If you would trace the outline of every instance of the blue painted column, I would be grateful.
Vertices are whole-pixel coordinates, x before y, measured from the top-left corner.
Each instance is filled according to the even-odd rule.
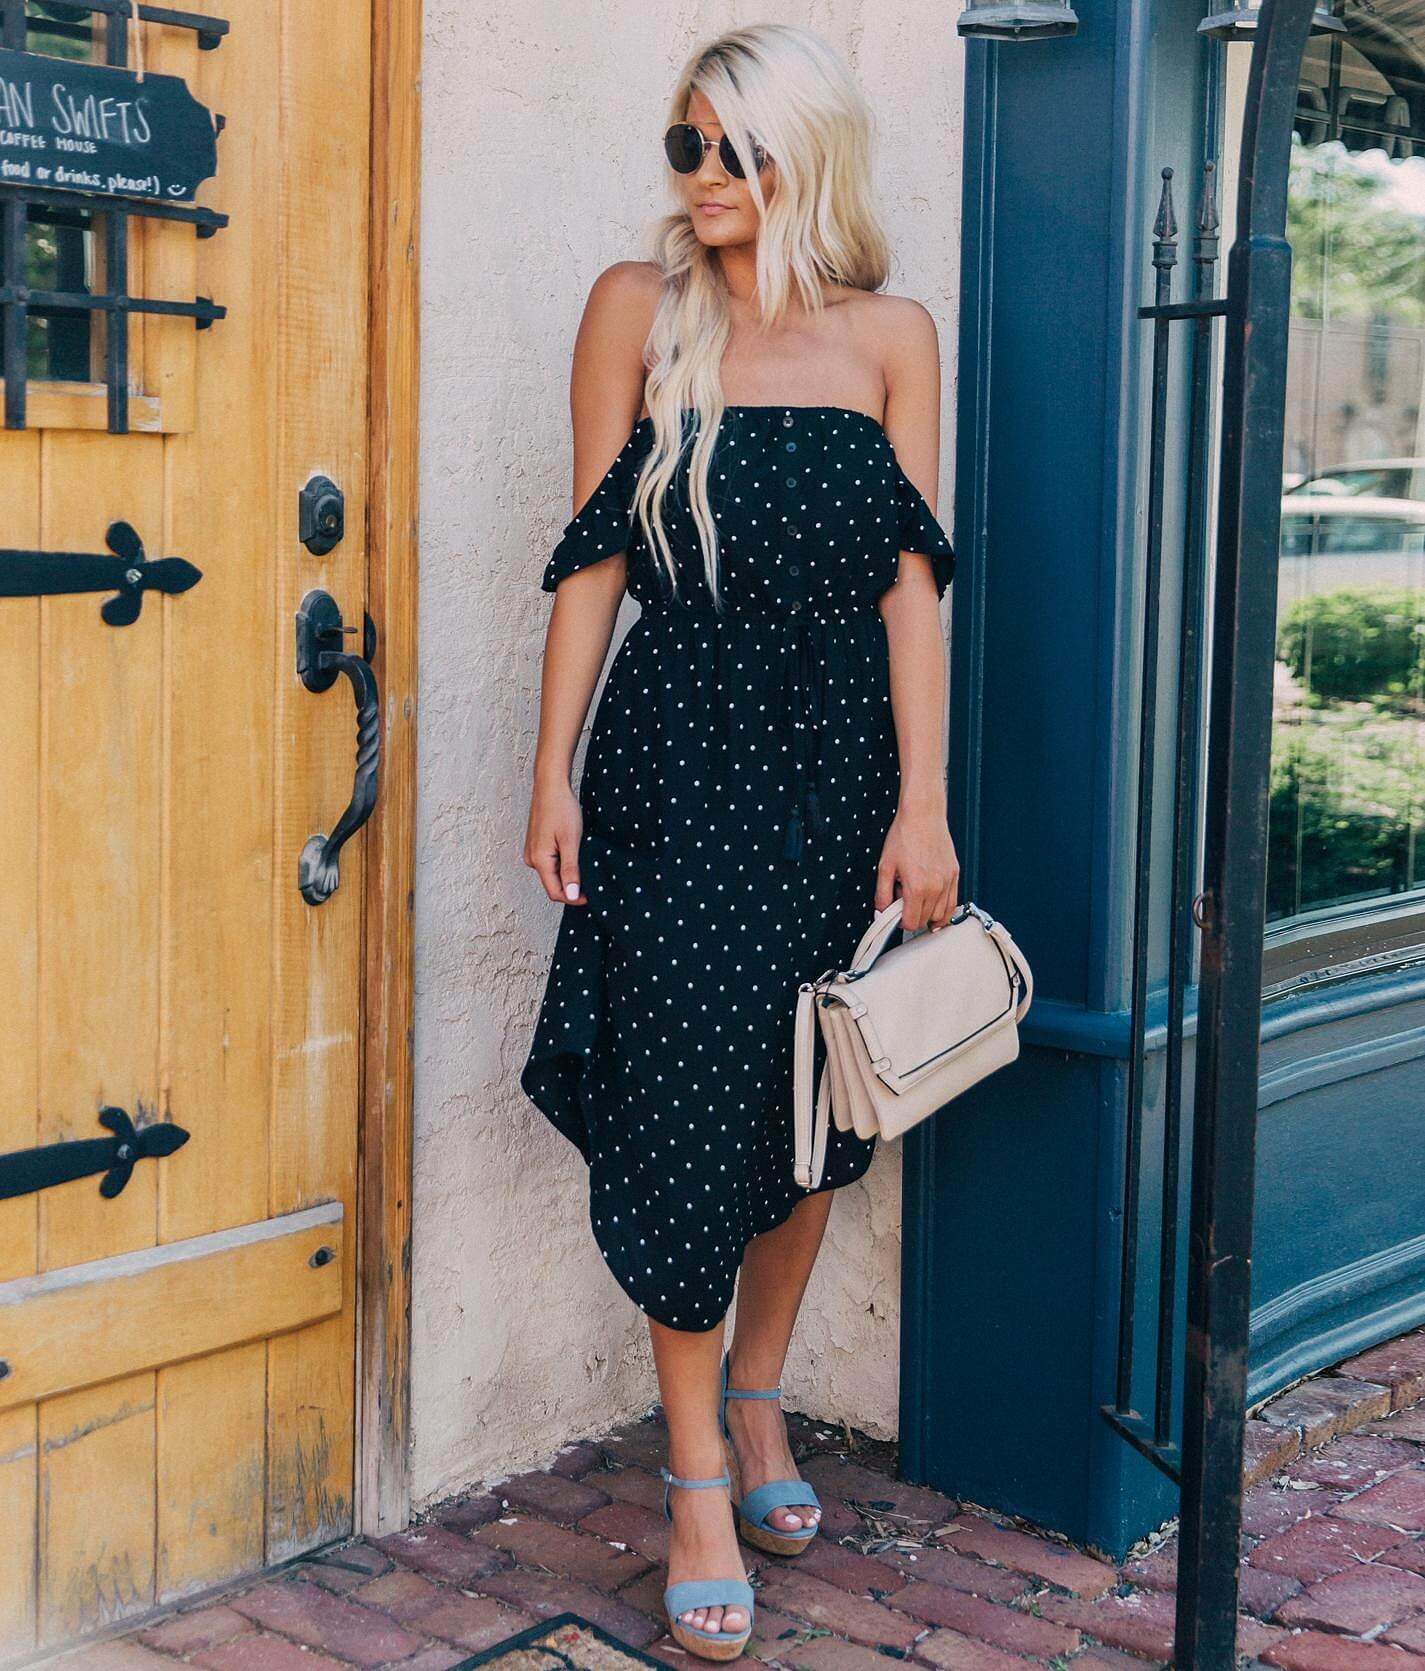
[[[1190,229],[1207,118],[1206,76],[1216,54],[1194,30],[1202,11],[1142,0],[1081,0],[1077,35],[1047,42],[967,43],[964,227],[951,659],[950,814],[963,872],[960,892],[1005,920],[1034,968],[1036,991],[1017,1060],[906,1137],[901,1442],[905,1476],[1063,1532],[1115,1556],[1176,1509],[1176,1488],[1107,1426],[1099,1407],[1113,1396],[1120,1255],[1137,731],[1138,588],[1142,572],[1140,435],[1148,338],[1133,310],[1150,297],[1149,232],[1163,164],[1177,169],[1179,223]],[[1177,562],[1165,560],[1164,608],[1173,609]],[[1153,1329],[1140,1335],[1146,1394]],[[1145,1210],[1143,1248],[1156,1248],[1156,1227]],[[1158,771],[1171,772],[1171,752],[1158,749]]]

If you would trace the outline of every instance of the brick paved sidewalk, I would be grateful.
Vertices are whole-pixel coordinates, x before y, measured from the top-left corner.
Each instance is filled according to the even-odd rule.
[[[669,1526],[661,1512],[665,1432],[657,1413],[598,1441],[567,1446],[552,1467],[442,1506],[402,1535],[335,1547],[230,1593],[49,1662],[65,1671],[174,1671],[181,1663],[217,1671],[440,1671],[542,1618],[571,1610],[683,1671],[698,1662],[671,1642],[661,1606]],[[1171,1650],[1176,1552],[1172,1535],[1121,1566],[892,1476],[894,1448],[788,1415],[795,1455],[825,1504],[821,1535],[805,1555],[785,1561],[742,1546],[758,1602],[749,1658],[802,1671],[883,1671],[888,1657],[919,1671],[1025,1671],[1032,1666],[1141,1670],[1164,1664]],[[1249,1662],[1297,1671],[1402,1671],[1425,1664],[1425,1337],[1421,1330],[1304,1383],[1271,1402],[1249,1425],[1238,1650]]]

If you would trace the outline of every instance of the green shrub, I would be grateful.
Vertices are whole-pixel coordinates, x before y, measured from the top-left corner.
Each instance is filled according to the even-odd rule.
[[[1385,696],[1425,696],[1425,593],[1411,587],[1338,588],[1295,601],[1286,611],[1277,631],[1277,656],[1308,689],[1311,696],[1321,700],[1365,700]]]
[[[1419,881],[1411,876],[1413,846],[1408,819],[1348,796],[1332,785],[1342,776],[1338,743],[1324,749],[1300,734],[1273,752],[1269,805],[1266,921],[1272,922],[1336,902],[1401,892]],[[1402,749],[1410,750],[1414,737],[1401,738]]]

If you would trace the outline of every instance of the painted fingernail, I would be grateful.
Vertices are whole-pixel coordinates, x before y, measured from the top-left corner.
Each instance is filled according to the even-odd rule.
[[[565,884],[565,891],[566,897],[572,900],[577,898],[579,894],[579,883],[572,881]]]

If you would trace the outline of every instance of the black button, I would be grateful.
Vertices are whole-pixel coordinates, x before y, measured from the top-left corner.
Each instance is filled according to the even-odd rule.
[[[802,603],[799,601],[793,601],[789,606],[791,612],[799,612],[802,607]]]
[[[798,565],[793,564],[788,566],[787,573],[794,577],[800,574],[800,569]]]
[[[794,475],[790,474],[785,478],[786,486],[790,488],[795,488],[798,484],[798,478]]]
[[[787,529],[788,536],[796,537],[800,537],[800,530],[798,526],[794,524],[788,524]]]
[[[788,454],[794,454],[797,449],[797,443],[794,441],[788,441],[785,445],[785,449]]]
[[[785,412],[783,418],[783,426],[787,428],[793,427],[794,423],[794,418],[790,412]]]

